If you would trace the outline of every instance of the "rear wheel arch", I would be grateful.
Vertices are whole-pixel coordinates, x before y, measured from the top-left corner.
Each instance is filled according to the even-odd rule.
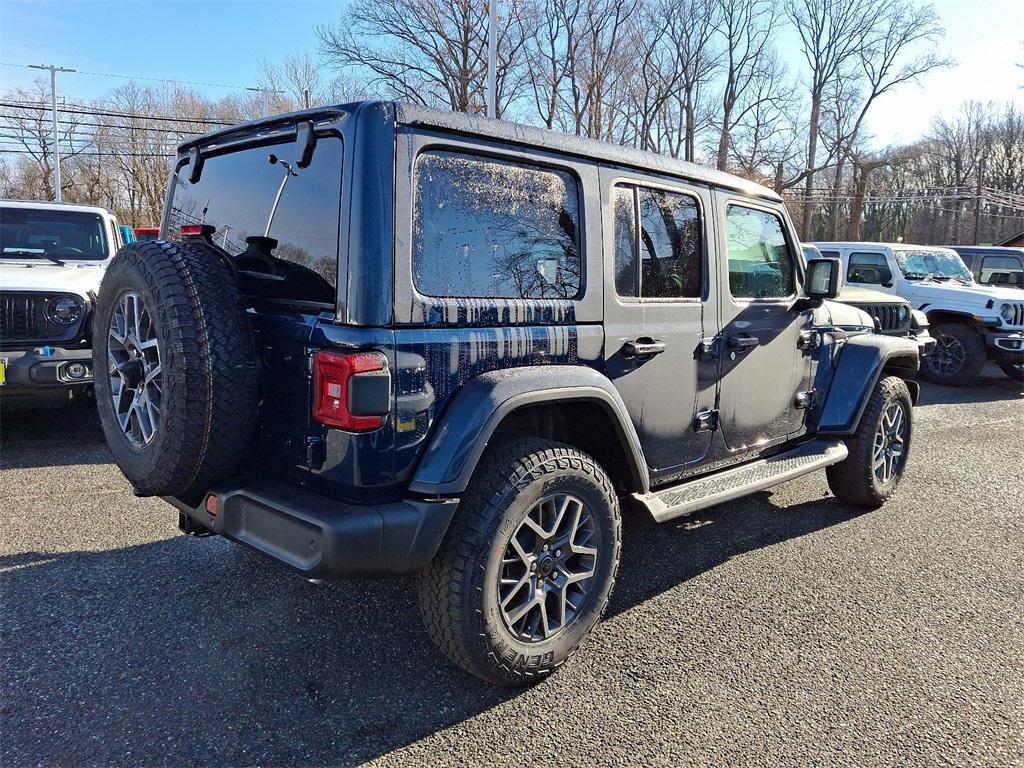
[[[649,479],[639,439],[625,406],[610,380],[598,371],[582,366],[554,365],[549,366],[493,371],[479,376],[467,383],[448,405],[439,421],[433,425],[431,437],[408,487],[414,493],[433,495],[456,495],[465,490],[485,449],[492,442],[512,436],[546,438],[573,445],[594,455],[612,476],[616,486],[626,492],[647,492]]]

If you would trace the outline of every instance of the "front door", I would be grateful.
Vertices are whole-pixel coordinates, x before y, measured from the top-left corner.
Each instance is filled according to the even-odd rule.
[[[624,401],[641,441],[653,484],[669,482],[709,453],[712,431],[694,428],[697,413],[714,409],[716,363],[712,356],[698,353],[707,330],[717,327],[716,306],[706,301],[714,293],[715,273],[707,269],[709,190],[638,173],[601,168],[601,182],[605,253],[605,328],[606,372]]]
[[[810,370],[809,336],[801,337],[810,324],[810,311],[797,312],[793,307],[798,298],[799,278],[797,245],[789,235],[781,206],[761,205],[746,199],[730,198],[729,194],[716,192],[719,229],[723,233],[722,266],[725,276],[720,294],[721,336],[719,341],[720,383],[719,425],[729,452],[755,451],[797,436],[803,427]]]

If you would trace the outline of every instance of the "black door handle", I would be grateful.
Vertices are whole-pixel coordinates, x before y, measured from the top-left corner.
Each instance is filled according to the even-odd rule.
[[[759,338],[747,334],[742,334],[729,337],[727,343],[728,349],[736,351],[746,351],[759,345]]]
[[[621,350],[624,357],[631,358],[642,358],[651,357],[665,351],[666,347],[665,342],[645,337],[630,341],[626,341]]]

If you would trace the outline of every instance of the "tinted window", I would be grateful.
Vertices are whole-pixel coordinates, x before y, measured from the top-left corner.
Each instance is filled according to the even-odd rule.
[[[617,185],[613,192],[615,227],[615,268],[617,293],[622,296],[649,298],[674,298],[697,297],[701,294],[701,239],[699,214],[696,200],[688,195],[641,187]]]
[[[1019,286],[1024,284],[1024,278],[1022,262],[1021,258],[1009,256],[986,256],[982,261],[980,276],[980,282],[988,284],[1014,285]]]
[[[424,295],[444,297],[515,298],[572,298],[579,292],[580,276],[578,191],[576,179],[567,172],[446,151],[423,153],[417,161],[412,259],[415,286]]]
[[[726,227],[730,289],[733,296],[740,298],[776,298],[790,296],[794,293],[792,257],[785,237],[781,219],[775,214],[731,204],[726,211]]]
[[[820,253],[822,257],[829,258],[834,258],[839,259],[841,254],[837,251],[827,250],[821,250]]]
[[[207,158],[198,183],[189,183],[190,165],[184,165],[178,174],[167,224],[167,237],[179,238],[182,225],[206,224],[214,226],[213,242],[233,255],[243,273],[242,286],[244,293],[288,300],[305,301],[334,305],[336,297],[342,155],[342,141],[336,138],[319,138],[310,166],[298,169],[295,159],[295,143],[259,147]],[[282,193],[268,233],[277,243],[268,258],[248,251],[247,238],[264,235],[278,191]]]
[[[39,258],[45,262],[47,256],[64,261],[70,260],[103,259],[108,257],[107,235],[103,219],[99,214],[65,210],[55,207],[51,210],[0,207],[0,257],[23,260]]]
[[[891,281],[891,272],[884,254],[872,253],[851,253],[846,278],[848,282],[878,284]]]

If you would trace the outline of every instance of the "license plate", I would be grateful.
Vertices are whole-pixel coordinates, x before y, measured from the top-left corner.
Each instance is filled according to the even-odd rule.
[[[6,370],[8,359],[6,358],[0,358],[0,386],[4,386],[6,382]]]

